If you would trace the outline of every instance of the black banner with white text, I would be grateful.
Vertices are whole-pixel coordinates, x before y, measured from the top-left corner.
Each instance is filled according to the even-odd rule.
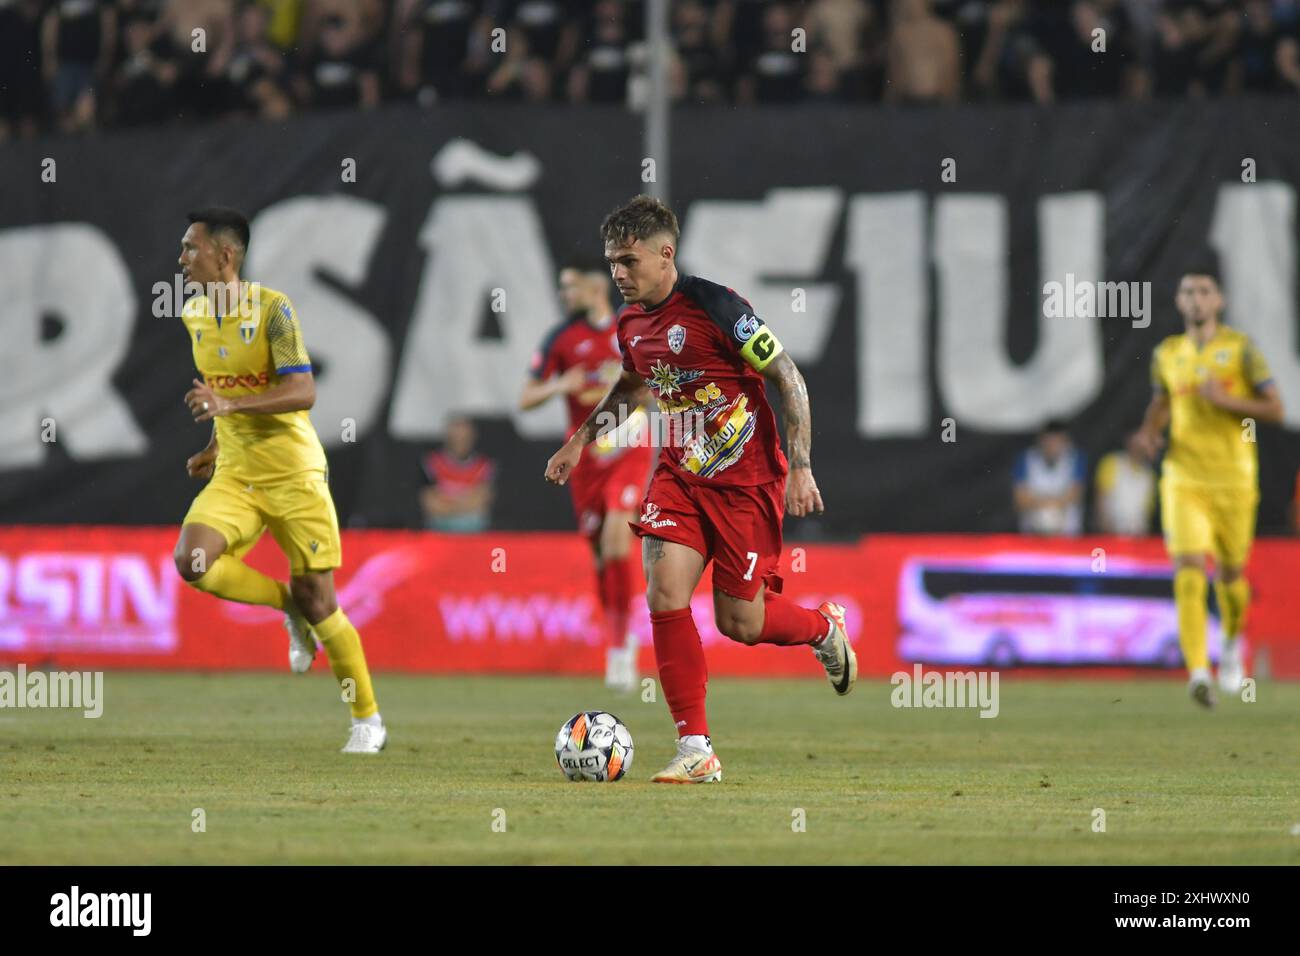
[[[680,267],[737,289],[781,338],[807,378],[813,411],[813,468],[828,509],[823,518],[787,522],[788,535],[1012,530],[1012,461],[1047,418],[1064,418],[1092,465],[1136,427],[1149,396],[1148,359],[1163,336],[1182,330],[1172,299],[1180,269],[1213,253],[1223,274],[1228,320],[1255,337],[1288,407],[1285,426],[1260,426],[1261,532],[1282,531],[1300,457],[1300,350],[1297,346],[1296,182],[1300,181],[1300,103],[1244,100],[1228,103],[975,107],[946,110],[778,109],[680,113],[674,117],[671,183],[682,227]],[[642,156],[640,117],[621,110],[453,107],[309,115],[274,125],[188,127],[0,145],[0,522],[176,524],[199,487],[185,476],[185,459],[208,441],[181,401],[194,375],[189,340],[171,305],[186,211],[213,202],[241,207],[254,221],[245,275],[292,297],[316,368],[318,397],[311,416],[326,446],[341,521],[352,526],[417,526],[420,454],[441,441],[449,413],[466,412],[479,422],[481,448],[497,462],[496,528],[572,528],[568,494],[543,482],[543,465],[565,436],[562,406],[516,410],[530,355],[560,317],[555,271],[572,257],[600,258],[598,227],[605,212],[639,192],[662,158]]]

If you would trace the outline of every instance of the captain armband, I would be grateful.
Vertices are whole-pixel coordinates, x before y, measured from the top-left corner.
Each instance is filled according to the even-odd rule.
[[[767,326],[763,326],[745,342],[739,352],[749,365],[757,371],[761,371],[783,351],[783,346]]]

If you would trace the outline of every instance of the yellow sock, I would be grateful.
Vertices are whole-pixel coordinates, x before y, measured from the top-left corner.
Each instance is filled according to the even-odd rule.
[[[1250,586],[1244,577],[1239,577],[1229,584],[1216,580],[1215,587],[1225,641],[1231,642],[1240,635],[1251,598]]]
[[[1174,587],[1180,642],[1185,664],[1189,671],[1208,669],[1207,628],[1207,584],[1204,570],[1192,567],[1184,567],[1177,570],[1174,580]]]
[[[250,604],[268,606],[281,610],[286,607],[287,589],[284,584],[248,566],[241,559],[222,554],[198,580],[190,583],[197,589],[224,599]]]
[[[378,708],[359,635],[342,610],[340,607],[321,622],[311,625],[325,650],[335,677],[350,695],[351,714],[355,718],[364,718],[377,714]],[[353,683],[350,688],[343,683],[349,678]]]

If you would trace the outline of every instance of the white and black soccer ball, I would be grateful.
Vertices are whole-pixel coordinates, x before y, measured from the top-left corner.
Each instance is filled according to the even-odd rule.
[[[557,763],[567,778],[572,781],[612,782],[620,779],[631,766],[633,758],[633,740],[627,728],[614,714],[598,711],[579,712],[564,724],[557,735],[555,747]]]

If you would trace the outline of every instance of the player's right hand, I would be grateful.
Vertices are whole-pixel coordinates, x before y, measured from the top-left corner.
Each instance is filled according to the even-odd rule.
[[[1158,433],[1148,431],[1140,428],[1132,437],[1133,443],[1148,460],[1154,462],[1164,444],[1163,436]]]
[[[214,472],[217,454],[215,450],[209,449],[204,450],[189,457],[186,463],[187,473],[191,478],[202,479],[210,479]]]
[[[562,485],[566,483],[580,459],[582,451],[581,447],[569,441],[548,461],[545,472],[545,478],[549,481]]]
[[[561,374],[557,381],[557,386],[561,394],[573,394],[582,390],[586,387],[587,373],[586,369],[581,366],[576,365],[571,367]],[[601,397],[608,391],[607,386],[601,390]]]

